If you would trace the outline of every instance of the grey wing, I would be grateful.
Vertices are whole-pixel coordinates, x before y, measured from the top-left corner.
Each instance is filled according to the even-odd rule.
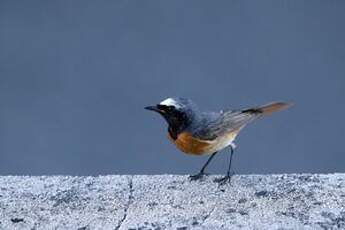
[[[219,114],[219,116],[215,119],[204,119],[203,123],[193,134],[193,136],[197,137],[204,140],[212,140],[227,133],[240,129],[250,122],[257,118],[258,116],[257,114],[249,113],[245,113],[241,111],[227,111]]]

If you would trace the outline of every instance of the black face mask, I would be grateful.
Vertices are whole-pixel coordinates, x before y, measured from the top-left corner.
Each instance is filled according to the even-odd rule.
[[[171,137],[175,140],[177,139],[178,134],[185,130],[189,123],[189,121],[186,113],[182,111],[177,109],[173,106],[159,105],[157,105],[157,109],[158,108],[160,112],[159,112],[165,119],[169,125],[169,133]]]

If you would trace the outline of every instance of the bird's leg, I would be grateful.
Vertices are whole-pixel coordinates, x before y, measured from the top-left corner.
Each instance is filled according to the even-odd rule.
[[[206,163],[204,164],[202,168],[198,174],[189,176],[190,180],[197,180],[202,178],[205,174],[204,170],[205,170],[208,165],[211,161],[213,157],[218,153],[216,152],[214,152],[208,159]]]
[[[230,145],[230,148],[231,152],[229,164],[227,173],[225,177],[215,179],[214,181],[220,184],[221,185],[226,184],[228,181],[230,184],[231,180],[231,176],[232,176],[231,170],[232,156],[233,158],[234,149],[232,145]]]

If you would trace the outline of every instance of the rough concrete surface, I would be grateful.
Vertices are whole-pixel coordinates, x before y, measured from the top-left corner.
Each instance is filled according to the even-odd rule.
[[[0,177],[0,229],[77,229],[81,230],[94,229],[181,229],[330,229],[345,229],[345,174],[314,175],[310,174],[294,174],[290,175],[235,175],[230,185],[220,186],[212,180],[216,177],[211,175],[200,181],[189,181],[187,176],[166,175],[148,176],[110,176],[88,177],[53,176],[32,177],[6,176]]]

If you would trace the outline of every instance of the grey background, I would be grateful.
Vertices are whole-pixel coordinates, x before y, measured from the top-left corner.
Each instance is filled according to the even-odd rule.
[[[182,96],[192,98],[205,110],[218,110],[224,108],[237,108],[261,104],[275,100],[295,101],[295,107],[252,124],[242,131],[237,140],[238,147],[234,160],[234,169],[239,173],[326,172],[345,171],[345,155],[343,143],[345,135],[344,117],[345,81],[345,60],[344,1],[144,1],[7,1],[1,0],[0,5],[0,174],[70,174],[74,175],[191,173],[197,171],[206,158],[188,156],[177,151],[166,138],[166,125],[159,116],[144,110],[144,106],[154,104],[169,96]],[[215,173],[225,172],[229,153],[225,151],[216,158],[209,171]]]

